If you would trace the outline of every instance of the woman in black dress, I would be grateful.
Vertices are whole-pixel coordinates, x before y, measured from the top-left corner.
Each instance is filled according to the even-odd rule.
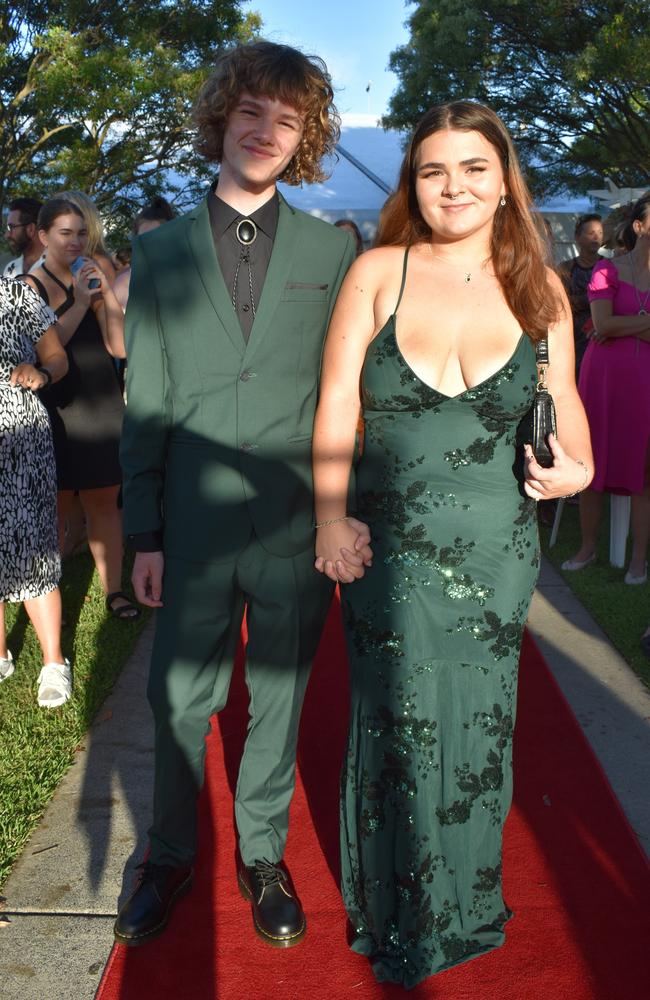
[[[65,379],[47,394],[47,404],[52,422],[57,466],[59,524],[60,536],[77,491],[86,515],[88,541],[106,597],[108,610],[119,618],[133,618],[140,612],[121,591],[122,557],[122,525],[117,500],[121,477],[118,453],[123,411],[123,402],[113,358],[124,358],[123,314],[104,273],[93,260],[87,260],[74,279],[69,266],[85,252],[87,232],[86,222],[79,208],[65,199],[58,198],[47,202],[39,216],[39,236],[46,249],[46,262],[26,279],[53,308],[59,319],[58,332],[68,357],[69,371]],[[91,291],[88,284],[93,278],[99,281],[98,289]]]

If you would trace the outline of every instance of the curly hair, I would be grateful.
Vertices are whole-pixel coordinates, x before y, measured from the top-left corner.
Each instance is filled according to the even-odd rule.
[[[402,164],[397,190],[390,197],[382,211],[375,246],[392,245],[406,246],[431,240],[431,230],[421,213],[416,194],[417,155],[422,141],[439,130],[477,131],[497,150],[503,171],[506,188],[506,204],[497,208],[493,223],[491,241],[491,261],[508,305],[532,341],[546,338],[548,327],[562,316],[562,302],[549,280],[547,267],[551,264],[547,237],[541,219],[534,210],[531,196],[522,174],[514,144],[503,122],[490,108],[472,101],[456,101],[433,106],[417,125]]]
[[[240,45],[223,53],[218,59],[214,70],[201,89],[194,110],[194,120],[197,130],[195,149],[210,162],[220,162],[223,154],[223,140],[228,119],[243,91],[279,100],[295,108],[304,119],[303,133],[296,152],[278,179],[292,186],[323,181],[328,176],[319,164],[323,157],[333,152],[340,133],[340,117],[333,102],[333,87],[326,65],[319,57],[306,55],[289,46],[261,41]]]

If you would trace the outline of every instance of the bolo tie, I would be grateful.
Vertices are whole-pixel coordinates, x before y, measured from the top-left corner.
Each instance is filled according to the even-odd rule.
[[[241,266],[244,262],[248,270],[248,279],[252,314],[254,320],[256,312],[253,291],[252,273],[250,259],[250,248],[257,238],[257,226],[250,218],[244,218],[238,223],[235,231],[237,239],[241,246],[240,258],[238,260],[233,283],[232,296],[232,303],[236,312],[237,304],[236,305],[238,278]]]

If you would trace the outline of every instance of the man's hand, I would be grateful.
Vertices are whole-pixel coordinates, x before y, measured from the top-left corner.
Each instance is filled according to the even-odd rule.
[[[349,517],[347,522],[354,530],[358,532],[353,551],[345,547],[340,550],[347,570],[353,572],[356,579],[365,574],[365,568],[372,566],[373,553],[370,546],[371,538],[369,529],[365,524],[355,518]]]
[[[372,565],[373,553],[370,546],[371,538],[370,531],[367,525],[355,518],[349,518],[348,523],[357,530],[359,534],[355,543],[355,553],[361,557],[364,566],[369,567]]]
[[[370,547],[370,534],[366,525],[354,518],[349,517],[317,529],[315,569],[324,574],[335,582],[350,583],[363,577],[366,568],[372,564],[372,551]]]
[[[154,608],[164,606],[161,600],[164,565],[164,556],[162,550],[153,552],[140,552],[136,553],[131,580],[133,585],[135,595],[138,602],[146,606]]]

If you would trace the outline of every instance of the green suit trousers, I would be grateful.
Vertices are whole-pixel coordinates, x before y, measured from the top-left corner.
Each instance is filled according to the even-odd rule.
[[[151,859],[155,864],[182,865],[192,861],[197,849],[196,801],[203,782],[206,737],[210,716],[226,704],[244,606],[247,610],[248,641],[245,672],[250,698],[250,721],[236,789],[235,813],[242,859],[247,866],[262,858],[275,862],[283,857],[288,825],[288,814],[295,783],[296,751],[300,714],[310,671],[332,595],[333,583],[313,569],[313,548],[288,558],[269,554],[253,535],[245,549],[228,561],[205,564],[166,556],[162,609],[158,610],[148,694],[155,720],[155,759],[154,820],[150,831]]]

